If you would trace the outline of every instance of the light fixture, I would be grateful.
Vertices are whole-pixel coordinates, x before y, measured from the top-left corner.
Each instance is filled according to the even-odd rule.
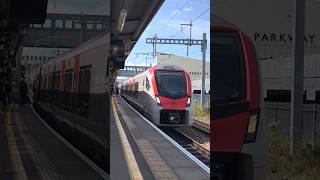
[[[191,97],[188,97],[188,98],[187,102],[186,107],[190,107],[191,101]]]
[[[260,115],[260,110],[255,111],[251,112],[250,111],[248,122],[246,138],[245,142],[248,143],[250,143],[255,142],[258,130],[258,127]]]
[[[125,9],[121,9],[119,17],[117,26],[117,30],[118,32],[122,32],[124,25],[127,14],[127,10]]]
[[[160,101],[159,96],[155,95],[157,96],[155,96],[156,100],[158,106],[161,106],[161,102]]]

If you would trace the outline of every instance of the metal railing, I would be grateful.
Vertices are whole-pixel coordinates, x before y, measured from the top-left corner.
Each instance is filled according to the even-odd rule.
[[[210,94],[205,94],[204,103],[204,108],[206,108],[210,109]],[[197,103],[201,104],[201,94],[193,94],[192,97],[193,103],[197,102]]]
[[[310,144],[314,147],[320,147],[320,104],[304,104],[303,117],[304,117],[303,122],[302,129],[302,133],[303,141]],[[290,103],[272,102],[265,102],[264,105],[265,105],[264,110],[265,108],[265,117],[267,122],[278,122],[279,124],[279,130],[281,134],[289,137],[290,135]]]

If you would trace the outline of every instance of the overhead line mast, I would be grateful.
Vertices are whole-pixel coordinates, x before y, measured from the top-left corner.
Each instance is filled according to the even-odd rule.
[[[193,23],[192,25],[192,21],[191,19],[189,24],[181,24],[181,26],[187,26],[191,27],[189,29],[189,39],[190,41],[191,40],[192,27]],[[193,45],[190,43],[190,42],[189,40],[189,42],[187,45],[187,56],[189,56],[189,46]],[[182,27],[181,28],[181,30],[183,30]]]

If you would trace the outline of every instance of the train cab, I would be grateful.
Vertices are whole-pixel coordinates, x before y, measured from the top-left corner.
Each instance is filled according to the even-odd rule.
[[[214,15],[213,21],[214,23],[211,27],[211,55],[213,66],[213,97],[212,101],[213,105],[213,115],[211,118],[211,150],[213,154],[214,162],[220,168],[223,179],[257,179],[265,176],[266,164],[266,143],[265,124],[262,113],[261,81],[259,77],[259,68],[254,44],[247,35],[246,35],[237,27]]]

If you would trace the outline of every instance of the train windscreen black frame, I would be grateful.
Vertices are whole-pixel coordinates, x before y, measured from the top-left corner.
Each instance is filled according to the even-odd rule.
[[[216,104],[227,104],[227,103],[243,101],[245,97],[244,92],[245,78],[244,59],[239,35],[235,32],[225,32],[213,31],[211,34],[211,47],[213,51],[211,51],[213,59],[213,103]]]
[[[182,71],[169,71],[157,70],[159,71],[155,71],[155,75],[158,92],[158,96],[163,96],[172,99],[177,99],[185,97],[187,97],[187,93],[186,76],[184,72]]]

